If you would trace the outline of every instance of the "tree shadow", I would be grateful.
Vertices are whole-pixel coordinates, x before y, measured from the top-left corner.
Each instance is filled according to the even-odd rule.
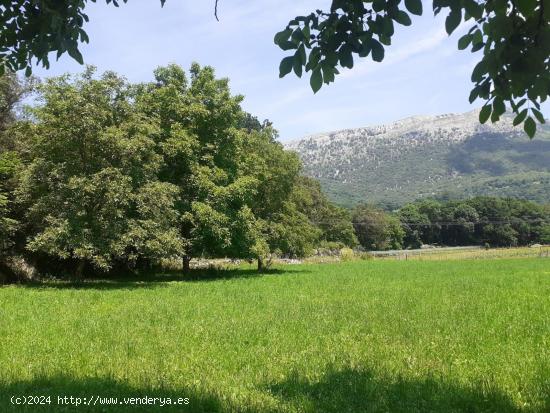
[[[203,391],[194,390],[187,388],[173,389],[164,389],[156,387],[134,387],[122,381],[111,378],[90,377],[86,378],[74,378],[67,376],[54,376],[25,381],[20,381],[6,385],[0,382],[0,411],[4,413],[12,413],[85,412],[148,413],[152,412],[175,413],[189,412],[196,413],[222,413],[236,411],[247,413],[254,413],[258,412],[233,406],[216,395]],[[37,400],[43,404],[14,404],[22,401],[24,396],[46,396]],[[139,399],[131,402],[130,398]],[[152,398],[157,398],[154,405]],[[184,398],[189,399],[186,405]],[[51,396],[48,402],[47,396]]]
[[[213,268],[211,269],[192,269],[189,274],[184,274],[180,271],[158,271],[135,273],[125,273],[113,275],[108,278],[104,276],[90,277],[80,280],[49,279],[30,281],[19,285],[26,288],[31,288],[85,290],[108,290],[131,289],[152,289],[166,287],[171,282],[194,283],[200,283],[224,280],[250,279],[274,275],[286,275],[298,273],[307,273],[311,271],[305,269],[287,268],[283,269],[277,268],[271,268],[259,273],[256,269],[250,268]]]
[[[206,413],[273,413],[281,411],[303,413],[437,413],[541,413],[550,411],[550,398],[541,401],[544,405],[538,408],[519,408],[505,393],[486,382],[477,386],[466,386],[448,382],[440,378],[408,379],[377,375],[372,371],[347,368],[338,370],[328,370],[319,381],[311,381],[295,373],[283,381],[256,389],[275,399],[268,407],[262,399],[248,396],[239,401],[231,397],[232,389],[202,390],[182,387],[132,386],[122,380],[109,377],[73,377],[62,375],[15,382],[7,384],[0,381],[0,411],[4,413],[77,412],[110,412],[125,413],[129,412]],[[50,396],[49,403],[37,405],[11,404],[12,397],[33,396]],[[145,405],[143,397],[156,398],[155,405],[150,398]],[[142,399],[129,405],[129,398]],[[189,398],[188,404],[180,399]]]
[[[356,413],[360,412],[377,413],[408,413],[412,412],[423,413],[472,413],[476,412],[493,413],[506,413],[547,412],[550,407],[550,400],[545,400],[546,406],[540,410],[530,410],[520,409],[508,396],[499,389],[486,383],[475,386],[466,386],[445,381],[440,378],[407,379],[376,375],[373,371],[347,368],[339,370],[328,370],[319,381],[310,381],[296,374],[292,375],[285,381],[268,386],[269,391],[292,411],[296,410],[314,413]]]

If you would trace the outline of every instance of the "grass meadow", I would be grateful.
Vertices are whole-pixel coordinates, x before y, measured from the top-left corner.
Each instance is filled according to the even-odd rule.
[[[550,412],[550,262],[546,257],[459,261],[398,261],[382,260],[281,266],[260,277],[249,267],[205,277],[198,276],[183,280],[177,275],[159,275],[151,279],[97,280],[76,284],[60,282],[0,287],[0,412],[244,412],[248,413],[297,412],[355,413],[364,412]],[[113,406],[57,405],[57,396],[96,397],[188,397],[189,405],[159,407],[119,405]],[[51,405],[12,405],[9,399],[13,396],[51,395]]]

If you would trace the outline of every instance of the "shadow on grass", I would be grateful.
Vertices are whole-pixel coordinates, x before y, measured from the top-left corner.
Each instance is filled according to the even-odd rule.
[[[496,388],[486,385],[481,388],[468,387],[447,383],[439,379],[393,379],[376,376],[370,371],[345,369],[327,372],[320,381],[311,382],[297,375],[262,389],[271,401],[244,397],[240,402],[231,397],[232,389],[220,389],[214,393],[183,388],[160,389],[143,387],[137,388],[111,378],[73,378],[65,376],[57,376],[5,384],[0,383],[0,411],[8,413],[15,412],[115,412],[119,413],[134,412],[160,412],[227,413],[231,412],[250,413],[298,412],[311,413],[407,413],[411,412],[422,413],[493,413],[525,413],[548,412],[549,400],[538,409],[520,409],[506,395]],[[50,396],[51,404],[41,405],[12,405],[10,401],[12,396],[20,397],[29,395]],[[164,399],[164,405],[153,405],[151,400],[144,404],[143,397]],[[58,404],[58,396],[73,397],[74,404]],[[142,398],[141,404],[126,404],[129,398]],[[180,399],[189,398],[189,404],[174,404]],[[78,399],[80,404],[74,405]],[[117,398],[116,403],[111,398]],[[104,404],[109,400],[111,404]]]
[[[437,378],[409,379],[398,379],[378,376],[369,370],[344,369],[340,370],[328,371],[321,380],[314,382],[309,381],[296,374],[283,382],[271,385],[267,388],[279,401],[287,406],[289,411],[295,411],[333,413],[356,413],[360,412],[377,413],[408,413],[412,412],[423,413],[478,413],[523,413],[548,412],[550,407],[550,399],[542,401],[545,405],[536,410],[521,409],[513,403],[509,396],[493,386],[485,385],[469,387],[447,382]]]
[[[0,382],[0,412],[5,413],[23,413],[76,412],[140,413],[159,412],[170,413],[181,412],[204,413],[234,411],[229,407],[225,407],[218,397],[193,390],[183,388],[165,390],[157,388],[135,388],[121,381],[109,378],[73,378],[65,376],[55,376],[26,381],[16,382],[6,386]],[[50,396],[49,403],[47,398],[37,399],[43,404],[21,405],[12,404],[12,397],[19,397],[19,403],[24,396]],[[134,401],[131,405],[130,398],[140,398],[141,402]],[[152,400],[144,400],[145,397],[150,398],[157,398],[154,405]],[[188,404],[185,404],[184,398],[188,398]],[[247,413],[252,411],[242,410]]]
[[[84,289],[101,290],[132,289],[149,289],[162,287],[171,282],[204,282],[224,280],[249,279],[272,275],[285,275],[297,273],[306,273],[310,271],[303,269],[295,269],[287,268],[283,269],[273,268],[260,273],[256,269],[240,268],[232,269],[193,269],[190,273],[185,275],[178,271],[165,271],[151,272],[136,274],[119,274],[108,278],[106,277],[87,278],[79,281],[61,280],[44,280],[24,283],[20,285],[27,288],[44,288],[86,290]]]

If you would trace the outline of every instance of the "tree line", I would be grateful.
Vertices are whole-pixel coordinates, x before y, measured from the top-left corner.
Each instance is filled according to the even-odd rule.
[[[483,245],[493,247],[525,246],[538,243],[550,244],[550,205],[540,205],[530,201],[510,198],[486,197],[476,197],[471,199],[442,202],[435,200],[424,200],[406,204],[396,211],[391,213],[372,205],[359,205],[353,212],[353,224],[359,241],[366,250],[381,250],[411,248],[418,248],[425,244],[447,246]]]
[[[0,272],[9,272],[9,257],[24,256],[39,268],[80,277],[92,272],[110,272],[151,267],[163,259],[181,259],[184,270],[188,272],[190,259],[197,257],[228,257],[257,259],[260,271],[271,254],[303,257],[323,242],[354,246],[356,239],[348,212],[330,203],[321,191],[319,184],[301,175],[301,164],[296,154],[285,150],[276,140],[277,132],[268,121],[262,123],[241,108],[242,96],[232,94],[227,79],[217,79],[212,68],[193,64],[187,74],[180,66],[158,67],[151,82],[132,84],[112,71],[97,75],[91,66],[78,76],[64,75],[39,82],[19,79],[9,74],[0,78],[0,178]],[[34,105],[22,109],[18,103],[31,89],[35,94]]]

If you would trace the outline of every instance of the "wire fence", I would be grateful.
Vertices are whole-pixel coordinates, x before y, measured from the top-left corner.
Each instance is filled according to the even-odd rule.
[[[550,258],[550,246],[533,246],[529,247],[501,248],[486,249],[482,247],[460,247],[408,250],[382,251],[371,251],[370,253],[375,259],[406,260],[432,261],[479,259],[510,258]]]

